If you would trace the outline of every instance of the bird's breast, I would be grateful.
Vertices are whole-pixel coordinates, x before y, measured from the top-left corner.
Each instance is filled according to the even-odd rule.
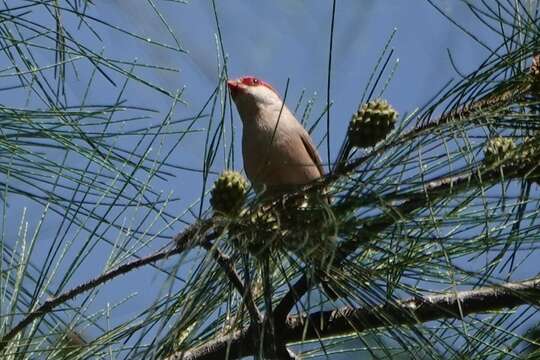
[[[247,176],[257,189],[264,185],[269,186],[300,185],[308,183],[322,176],[305,148],[299,133],[300,129],[285,123],[272,127],[254,123],[244,125],[242,141],[244,165]]]

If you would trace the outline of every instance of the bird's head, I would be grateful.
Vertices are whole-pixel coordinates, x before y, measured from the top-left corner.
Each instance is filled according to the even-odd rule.
[[[274,88],[269,83],[252,76],[245,76],[234,80],[229,80],[227,84],[233,99],[235,102],[240,112],[257,110],[260,106],[275,105],[281,105],[281,99]]]

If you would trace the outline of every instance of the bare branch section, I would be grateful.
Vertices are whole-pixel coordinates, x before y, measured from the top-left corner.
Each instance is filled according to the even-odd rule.
[[[306,314],[289,316],[284,327],[278,331],[282,341],[287,343],[312,340],[350,334],[387,326],[414,325],[436,320],[451,319],[462,319],[469,315],[511,308],[526,304],[539,304],[540,298],[540,277],[529,280],[518,282],[508,283],[466,291],[452,292],[384,304],[377,307],[361,308],[346,307],[335,310]],[[243,331],[217,339],[196,349],[172,355],[165,360],[203,360],[236,359],[246,356],[253,355],[253,347],[250,341],[253,331],[253,327]]]
[[[516,307],[525,304],[540,304],[540,277],[525,281],[481,288],[475,290],[447,293],[411,299],[369,308],[356,308],[346,307],[330,311],[324,311],[308,315],[292,316],[288,318],[285,332],[288,342],[315,339],[364,331],[370,329],[388,326],[407,325],[413,325],[441,319],[462,319],[468,315]]]

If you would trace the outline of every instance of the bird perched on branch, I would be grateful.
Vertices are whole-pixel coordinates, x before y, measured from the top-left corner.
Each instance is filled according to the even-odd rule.
[[[244,166],[247,176],[257,192],[265,191],[272,194],[285,192],[323,177],[323,169],[321,160],[309,134],[290,111],[276,91],[271,85],[264,81],[251,76],[245,76],[238,79],[228,81],[228,86],[241,118],[243,124],[242,147]],[[307,243],[312,242],[299,249],[303,256],[312,249],[319,249],[311,253],[318,253],[313,264],[318,278],[322,280],[325,291],[330,297],[335,299],[339,296],[330,288],[326,276],[319,274],[325,259],[331,258],[331,252],[335,243],[335,236],[323,236],[321,229],[308,229],[312,232]],[[328,197],[323,195],[324,202],[328,204]],[[312,227],[306,224],[302,228]]]

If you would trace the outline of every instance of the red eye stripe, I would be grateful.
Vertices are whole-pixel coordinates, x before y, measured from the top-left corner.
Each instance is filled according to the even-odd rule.
[[[257,78],[249,76],[245,76],[247,77],[242,77],[240,80],[242,84],[249,86],[254,86],[259,85],[259,81]]]
[[[240,78],[240,82],[245,85],[248,86],[259,86],[261,85],[266,87],[275,92],[276,92],[274,88],[268,83],[255,77],[251,76],[247,76]]]

